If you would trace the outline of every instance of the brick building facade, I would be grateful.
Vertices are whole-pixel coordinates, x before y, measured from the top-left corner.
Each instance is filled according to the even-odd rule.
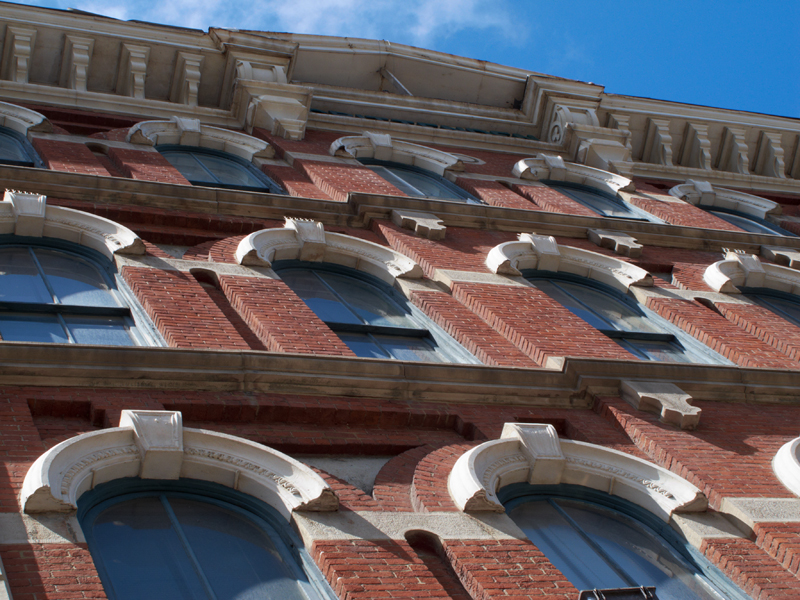
[[[0,176],[5,192],[0,211],[0,446],[0,599],[29,600],[80,598],[573,599],[586,598],[800,599],[800,123],[792,119],[605,94],[603,87],[376,41],[213,29],[209,33],[2,3],[0,75]]]

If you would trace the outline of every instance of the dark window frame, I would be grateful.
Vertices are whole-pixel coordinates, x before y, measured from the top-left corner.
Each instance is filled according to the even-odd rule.
[[[30,159],[27,161],[20,161],[4,159],[0,159],[0,165],[17,166],[37,168],[45,168],[45,165],[32,145],[26,137],[10,128],[0,126],[0,144],[3,144],[3,137],[7,137],[11,143],[15,143]]]
[[[416,166],[390,161],[384,161],[371,158],[360,158],[358,162],[367,167],[373,166],[388,167],[400,170],[403,170],[425,176],[433,183],[453,194],[454,198],[438,198],[422,195],[411,196],[413,197],[426,198],[434,200],[440,200],[483,205],[482,201],[444,177],[425,169]],[[415,189],[411,183],[404,182],[404,184]],[[395,186],[394,182],[384,178],[387,181]],[[399,175],[392,173],[397,177],[402,179]],[[382,177],[379,173],[375,173]]]
[[[154,147],[166,159],[165,153],[180,153],[186,155],[192,155],[196,154],[212,156],[226,160],[247,170],[249,174],[263,184],[262,186],[247,186],[222,183],[217,176],[198,160],[198,165],[209,175],[214,178],[215,182],[201,181],[194,181],[187,179],[194,186],[206,187],[286,195],[286,191],[277,183],[249,162],[233,154],[209,148],[194,146],[167,144]]]
[[[725,221],[742,229],[748,233],[767,235],[780,235],[792,237],[798,237],[797,235],[776,225],[762,218],[739,211],[725,208],[701,206],[703,210]],[[769,232],[763,231],[750,232],[746,230],[738,223],[733,219],[727,219],[726,215],[737,217],[761,227],[769,230]]]
[[[627,204],[615,194],[589,186],[566,181],[552,180],[542,180],[539,182],[546,185],[550,188],[561,193],[604,218],[619,219],[626,219],[647,222],[652,222],[649,218],[639,215],[632,207]],[[602,203],[607,203],[618,210],[627,213],[624,215],[606,214],[603,209],[591,205],[579,195],[571,193],[571,189],[590,194],[598,199]]]
[[[303,545],[302,541],[281,516],[275,508],[256,498],[217,483],[192,479],[166,480],[152,480],[136,478],[123,478],[101,484],[83,494],[78,500],[77,517],[104,588],[109,600],[114,600],[113,586],[109,585],[110,579],[104,565],[92,533],[91,524],[106,509],[116,504],[137,498],[164,495],[190,498],[246,514],[255,525],[260,526],[262,522],[269,526],[267,530],[262,529],[273,541],[278,540],[281,555],[291,559],[285,561],[296,576],[304,593],[312,600],[336,600],[336,596]]]

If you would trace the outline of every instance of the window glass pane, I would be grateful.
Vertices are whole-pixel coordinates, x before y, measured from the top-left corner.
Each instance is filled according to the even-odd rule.
[[[91,265],[75,257],[55,251],[38,248],[34,250],[50,285],[60,302],[64,304],[90,306],[119,306],[112,295],[106,282],[97,269]]]
[[[788,299],[775,296],[767,295],[762,296],[750,294],[747,297],[767,309],[775,311],[781,316],[788,319],[798,325],[800,325],[800,304]]]
[[[565,281],[558,281],[556,285],[567,291],[582,302],[589,306],[594,313],[612,325],[612,328],[622,331],[630,331],[660,333],[660,330],[649,322],[644,315],[638,314],[632,307],[604,292],[582,285]]]
[[[353,311],[366,323],[378,326],[388,326],[412,328],[418,328],[408,314],[399,306],[384,294],[370,285],[355,278],[328,272],[319,272],[315,273],[335,290]]]
[[[246,167],[226,158],[208,154],[198,154],[192,155],[198,160],[216,176],[220,183],[228,185],[234,185],[250,187],[265,187],[261,181],[248,171]]]
[[[568,288],[577,298],[565,292],[561,287],[565,282],[559,281],[557,284],[551,281],[537,279],[532,281],[534,285],[560,304],[585,321],[597,329],[613,329],[612,324],[602,318],[586,306],[581,303],[576,299],[582,297],[581,292],[584,286],[576,286],[577,289]]]
[[[69,343],[68,337],[55,315],[24,314],[0,313],[0,335],[4,341],[20,341],[46,343]]]
[[[27,162],[31,162],[31,158],[24,149],[20,141],[19,141],[12,136],[4,132],[0,131],[0,160]]]
[[[627,218],[631,217],[631,212],[622,202],[617,202],[598,193],[588,190],[563,186],[552,186],[558,191],[572,198],[603,216],[614,217]]]
[[[165,151],[161,153],[185,178],[191,182],[208,183],[216,183],[215,178],[203,168],[197,160],[189,152],[169,151]]]
[[[436,179],[438,175],[430,175],[400,168],[391,166],[385,168],[420,192],[425,197],[434,198],[464,200],[460,197],[441,182]]]
[[[394,358],[398,360],[429,362],[444,362],[442,358],[435,350],[429,341],[425,338],[411,338],[396,336],[392,336],[374,335],[377,342]]]
[[[28,248],[14,247],[0,250],[0,301],[44,303],[53,303],[53,299],[45,284],[33,259]]]
[[[219,600],[236,600],[276,598],[282,600],[302,600],[306,598],[275,544],[264,531],[242,515],[222,507],[182,498],[170,498],[170,504],[204,574]]]
[[[281,278],[308,306],[319,318],[326,322],[354,324],[362,324],[362,322],[352,311],[348,309],[334,293],[318,278],[314,272],[301,270],[281,271]]]
[[[378,165],[365,165],[371,170],[383,178],[406,194],[413,197],[424,196],[421,191],[406,183],[404,179],[398,176],[386,167]]]
[[[109,345],[118,346],[130,346],[135,345],[125,325],[124,319],[119,317],[64,316],[64,319],[75,342],[79,344]]]
[[[362,334],[340,333],[339,337],[358,357],[387,359],[392,357],[381,348],[369,334]]]
[[[208,598],[179,537],[172,525],[162,502],[156,497],[145,497],[118,503],[103,511],[95,520],[92,527],[94,560],[100,562],[105,569],[117,600],[170,600],[174,599],[191,600]]]
[[[656,361],[689,363],[692,362],[682,349],[673,342],[642,340],[631,340],[627,339],[621,344],[624,348],[628,344],[632,346],[647,357],[647,359]]]
[[[765,233],[774,235],[778,232],[768,226],[743,216],[722,212],[712,210],[708,212],[736,226],[745,231],[753,233]]]

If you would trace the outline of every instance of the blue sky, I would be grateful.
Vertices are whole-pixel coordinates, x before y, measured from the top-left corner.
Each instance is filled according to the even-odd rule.
[[[56,8],[74,8],[123,19],[135,19],[208,30],[211,26],[383,39],[603,85],[609,92],[800,118],[800,0],[666,0],[623,0],[602,2],[589,0],[124,0],[33,0],[25,3]]]

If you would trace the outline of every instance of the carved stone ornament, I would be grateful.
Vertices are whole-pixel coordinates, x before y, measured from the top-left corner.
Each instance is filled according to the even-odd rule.
[[[587,231],[588,239],[598,246],[613,250],[616,254],[633,258],[641,256],[643,246],[637,243],[636,239],[626,234],[619,232],[596,229],[590,229]]]
[[[57,238],[94,249],[110,259],[116,254],[141,255],[146,252],[144,243],[133,231],[108,219],[95,215],[72,209],[47,205],[46,196],[6,189],[3,200],[0,204],[0,234],[13,234],[23,236]]]
[[[780,247],[776,246],[761,245],[760,250],[761,256],[782,266],[786,266],[795,269],[800,269],[800,253],[797,249]]]
[[[714,263],[706,269],[703,279],[714,291],[726,293],[740,293],[739,286],[748,287],[762,287],[774,289],[788,293],[800,295],[800,272],[790,268],[767,263],[762,263],[756,255],[744,255],[728,251],[725,260]]]
[[[118,427],[77,435],[55,446],[40,456],[26,474],[20,498],[25,513],[56,511],[67,512],[76,509],[79,496],[102,483],[128,477],[172,480],[186,478],[215,482],[253,496],[273,506],[288,520],[293,510],[329,511],[338,510],[338,499],[332,489],[309,467],[276,450],[235,436],[182,426],[181,413],[168,411],[132,411],[124,410]]]
[[[41,114],[35,111],[12,104],[4,102],[0,102],[0,126],[6,127],[24,136],[29,132],[36,132],[49,133],[53,131],[53,127],[49,120]]]
[[[283,82],[271,83],[261,83],[252,91],[255,95],[250,98],[246,111],[245,119],[245,126],[249,132],[255,127],[265,129],[274,135],[280,136],[286,139],[297,140],[303,139],[308,119],[310,106],[313,93],[311,88],[285,83],[285,70],[279,67],[274,67],[276,75],[282,75]]]
[[[439,175],[443,176],[446,170],[455,171],[464,171],[464,165],[458,157],[448,153],[423,146],[393,139],[387,134],[380,134],[365,132],[364,136],[349,136],[340,138],[333,142],[329,149],[329,153],[334,156],[341,156],[353,158],[371,158],[416,166]]]
[[[121,46],[120,59],[117,72],[116,93],[125,96],[141,99],[145,99],[145,84],[150,51],[150,47],[123,43]]]
[[[673,424],[683,429],[695,429],[698,424],[702,410],[691,405],[692,397],[674,384],[654,381],[642,381],[622,380],[620,388],[620,392],[623,399],[637,409],[658,414],[664,422]]]
[[[269,267],[274,262],[280,260],[304,260],[337,264],[363,271],[377,277],[391,285],[396,278],[417,279],[423,277],[423,271],[417,263],[402,254],[374,243],[341,234],[325,232],[322,223],[299,219],[287,218],[285,228],[266,229],[250,234],[241,241],[235,254],[238,263],[244,265]]]
[[[198,146],[226,152],[250,161],[254,158],[270,158],[274,156],[274,148],[264,141],[242,133],[201,124],[198,119],[189,119],[177,117],[173,117],[167,121],[147,121],[141,122],[131,127],[125,140],[131,143],[152,146],[167,144]]]
[[[597,253],[558,244],[553,236],[543,236],[532,234],[520,234],[518,242],[506,242],[495,247],[487,254],[486,265],[493,273],[516,276],[521,275],[521,271],[527,269],[567,273],[599,281],[625,293],[631,285],[640,286],[653,286],[653,278],[647,271],[624,261]]]
[[[456,504],[463,511],[481,511],[504,512],[504,508],[498,499],[496,491],[510,484],[524,482],[536,485],[570,484],[583,486],[606,492],[633,502],[668,522],[673,512],[701,512],[707,509],[707,499],[701,490],[677,475],[659,466],[624,453],[593,444],[559,439],[553,425],[506,423],[500,439],[483,443],[461,456],[454,466],[448,478],[449,493]]]
[[[437,240],[441,240],[445,238],[446,232],[446,227],[441,219],[434,214],[400,209],[391,211],[392,222],[399,227],[412,230],[419,235],[428,239]]]
[[[0,65],[0,78],[18,83],[28,83],[30,69],[37,36],[37,30],[14,26],[10,24],[5,27],[5,38],[3,46],[2,61]]]
[[[80,37],[72,35],[65,35],[59,82],[60,86],[80,91],[87,91],[87,83],[94,45],[94,39]]]
[[[800,497],[800,436],[788,442],[782,446],[773,459],[772,464],[773,471],[786,488],[796,495]]]
[[[578,184],[597,189],[598,191],[615,194],[620,191],[635,191],[635,186],[631,180],[620,175],[585,165],[567,162],[558,156],[540,154],[533,158],[522,159],[513,166],[512,173],[514,177],[530,180],[544,180],[561,181]]]
[[[756,196],[723,188],[715,187],[704,181],[688,180],[683,184],[677,185],[669,190],[669,194],[697,206],[705,208],[720,208],[734,211],[764,219],[769,215],[777,215],[781,213],[781,208],[778,203]]]

